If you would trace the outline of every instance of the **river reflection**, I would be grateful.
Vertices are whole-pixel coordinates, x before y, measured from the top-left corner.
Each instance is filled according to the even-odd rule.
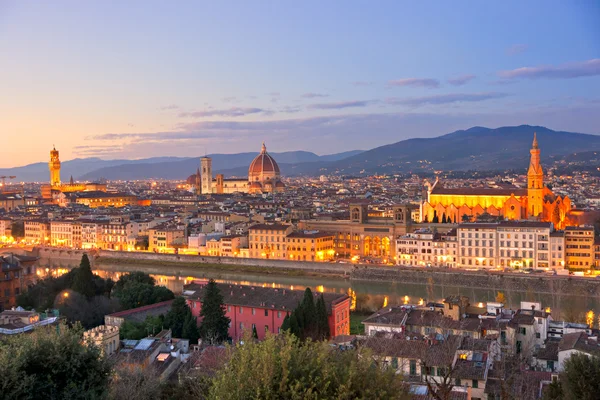
[[[384,306],[391,306],[405,304],[417,304],[427,301],[437,301],[453,294],[459,294],[469,296],[471,304],[483,302],[495,301],[498,291],[490,289],[469,288],[429,284],[418,284],[384,281],[359,281],[330,277],[294,276],[204,269],[200,270],[193,267],[165,267],[153,265],[133,265],[101,263],[94,266],[94,272],[102,277],[117,280],[123,273],[142,271],[153,276],[159,284],[165,286],[176,293],[182,293],[184,285],[196,279],[207,279],[212,278],[219,282],[235,284],[253,285],[294,290],[302,290],[307,287],[319,292],[348,293],[354,296],[356,308],[360,310],[374,311]],[[521,301],[536,301],[541,303],[544,308],[550,308],[555,319],[565,319],[571,321],[585,321],[587,312],[591,310],[598,316],[600,309],[600,298],[575,293],[555,295],[530,291],[504,290],[505,305],[514,309],[518,308]],[[51,265],[51,270],[59,268],[65,270],[78,265]],[[47,264],[40,263],[46,268]]]

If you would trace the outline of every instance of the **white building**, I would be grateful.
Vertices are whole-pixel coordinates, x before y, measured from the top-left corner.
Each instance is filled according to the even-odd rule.
[[[396,241],[396,262],[398,265],[411,266],[456,267],[457,244],[455,232],[443,235],[437,234],[428,229],[421,229],[419,230],[399,237]]]
[[[500,267],[544,269],[549,267],[550,255],[550,233],[553,231],[551,223],[536,222],[514,222],[501,222],[497,228],[498,236],[498,254],[499,260],[498,264]]]
[[[495,268],[497,265],[497,232],[498,224],[478,223],[468,223],[464,224],[460,224],[457,230],[457,237],[459,250],[457,266],[467,268]]]

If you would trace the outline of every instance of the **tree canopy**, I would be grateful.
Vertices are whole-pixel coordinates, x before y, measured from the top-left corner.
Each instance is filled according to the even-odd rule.
[[[340,351],[334,350],[325,342],[302,341],[289,333],[285,332],[278,336],[273,335],[260,342],[251,340],[247,337],[244,344],[229,348],[230,358],[223,369],[219,371],[213,380],[208,398],[229,400],[242,399],[373,399],[403,399],[409,397],[402,385],[402,379],[391,369],[383,369],[375,367],[369,353],[365,352],[359,355],[357,350]]]
[[[119,300],[123,309],[128,309],[140,307],[168,300],[174,299],[174,294],[166,287],[155,285],[154,279],[147,274],[140,272],[135,272],[122,275],[116,283],[114,287],[112,295]]]
[[[104,398],[107,392],[109,375],[111,368],[104,358],[100,356],[100,349],[93,345],[82,342],[82,328],[77,324],[74,329],[69,329],[65,324],[57,326],[38,328],[29,334],[17,335],[0,341],[0,385],[3,399],[85,399]]]
[[[574,353],[564,362],[564,369],[560,376],[560,380],[552,385],[543,397],[547,400],[556,400],[560,399],[571,400],[591,400],[598,399],[600,391],[600,357],[592,357],[585,354],[578,353]]]

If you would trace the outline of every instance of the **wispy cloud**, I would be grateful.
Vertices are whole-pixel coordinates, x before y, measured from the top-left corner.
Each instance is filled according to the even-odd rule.
[[[179,113],[179,117],[193,117],[197,118],[218,116],[225,117],[238,117],[247,115],[251,114],[266,113],[270,113],[270,111],[260,108],[250,108],[236,107],[232,107],[227,109],[216,109],[200,111],[186,112]]]
[[[487,92],[483,93],[456,93],[430,96],[403,98],[392,97],[385,100],[386,103],[394,105],[403,105],[415,107],[426,105],[435,105],[455,103],[466,102],[477,102],[494,99],[502,98],[509,95],[505,93],[493,92]]]
[[[430,78],[404,78],[406,79],[393,80],[388,82],[388,86],[399,86],[404,87],[408,86],[413,87],[436,88],[440,86],[439,80]]]
[[[448,83],[455,86],[461,86],[466,84],[472,80],[476,78],[476,76],[471,74],[467,74],[467,75],[458,76],[447,80]]]
[[[592,59],[587,61],[568,63],[555,66],[550,66],[526,67],[510,70],[502,71],[497,74],[504,79],[539,79],[543,78],[552,79],[567,79],[590,76],[595,76],[600,75],[600,59]]]
[[[511,56],[523,53],[528,50],[529,45],[523,44],[516,44],[506,49],[506,53]]]
[[[364,107],[370,104],[372,101],[346,101],[344,102],[327,103],[313,104],[307,106],[308,109],[315,110],[340,109],[358,107]]]
[[[282,94],[279,92],[270,92],[266,94],[270,96],[273,97],[278,97]]]
[[[356,81],[352,82],[352,85],[357,86],[371,86],[375,83],[374,82],[366,81]]]
[[[309,92],[301,95],[302,98],[314,98],[327,97],[330,95],[326,94]]]
[[[163,106],[158,109],[162,110],[172,110],[179,109],[180,107],[174,104],[170,104],[172,105]]]
[[[222,98],[222,101],[227,102],[234,102],[238,99],[237,98],[236,96],[228,96],[230,97],[226,97]]]

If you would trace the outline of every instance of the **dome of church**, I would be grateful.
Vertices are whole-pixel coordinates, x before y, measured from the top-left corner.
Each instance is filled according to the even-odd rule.
[[[280,173],[279,167],[274,159],[267,153],[265,144],[263,143],[261,151],[259,155],[251,162],[248,175],[249,175],[250,181],[258,180],[262,181],[263,179],[270,178],[278,177]],[[253,178],[259,178],[257,179],[251,179]]]
[[[189,185],[195,185],[196,183],[196,179],[197,175],[196,174],[192,174],[194,175],[191,175],[187,178],[186,183]]]

